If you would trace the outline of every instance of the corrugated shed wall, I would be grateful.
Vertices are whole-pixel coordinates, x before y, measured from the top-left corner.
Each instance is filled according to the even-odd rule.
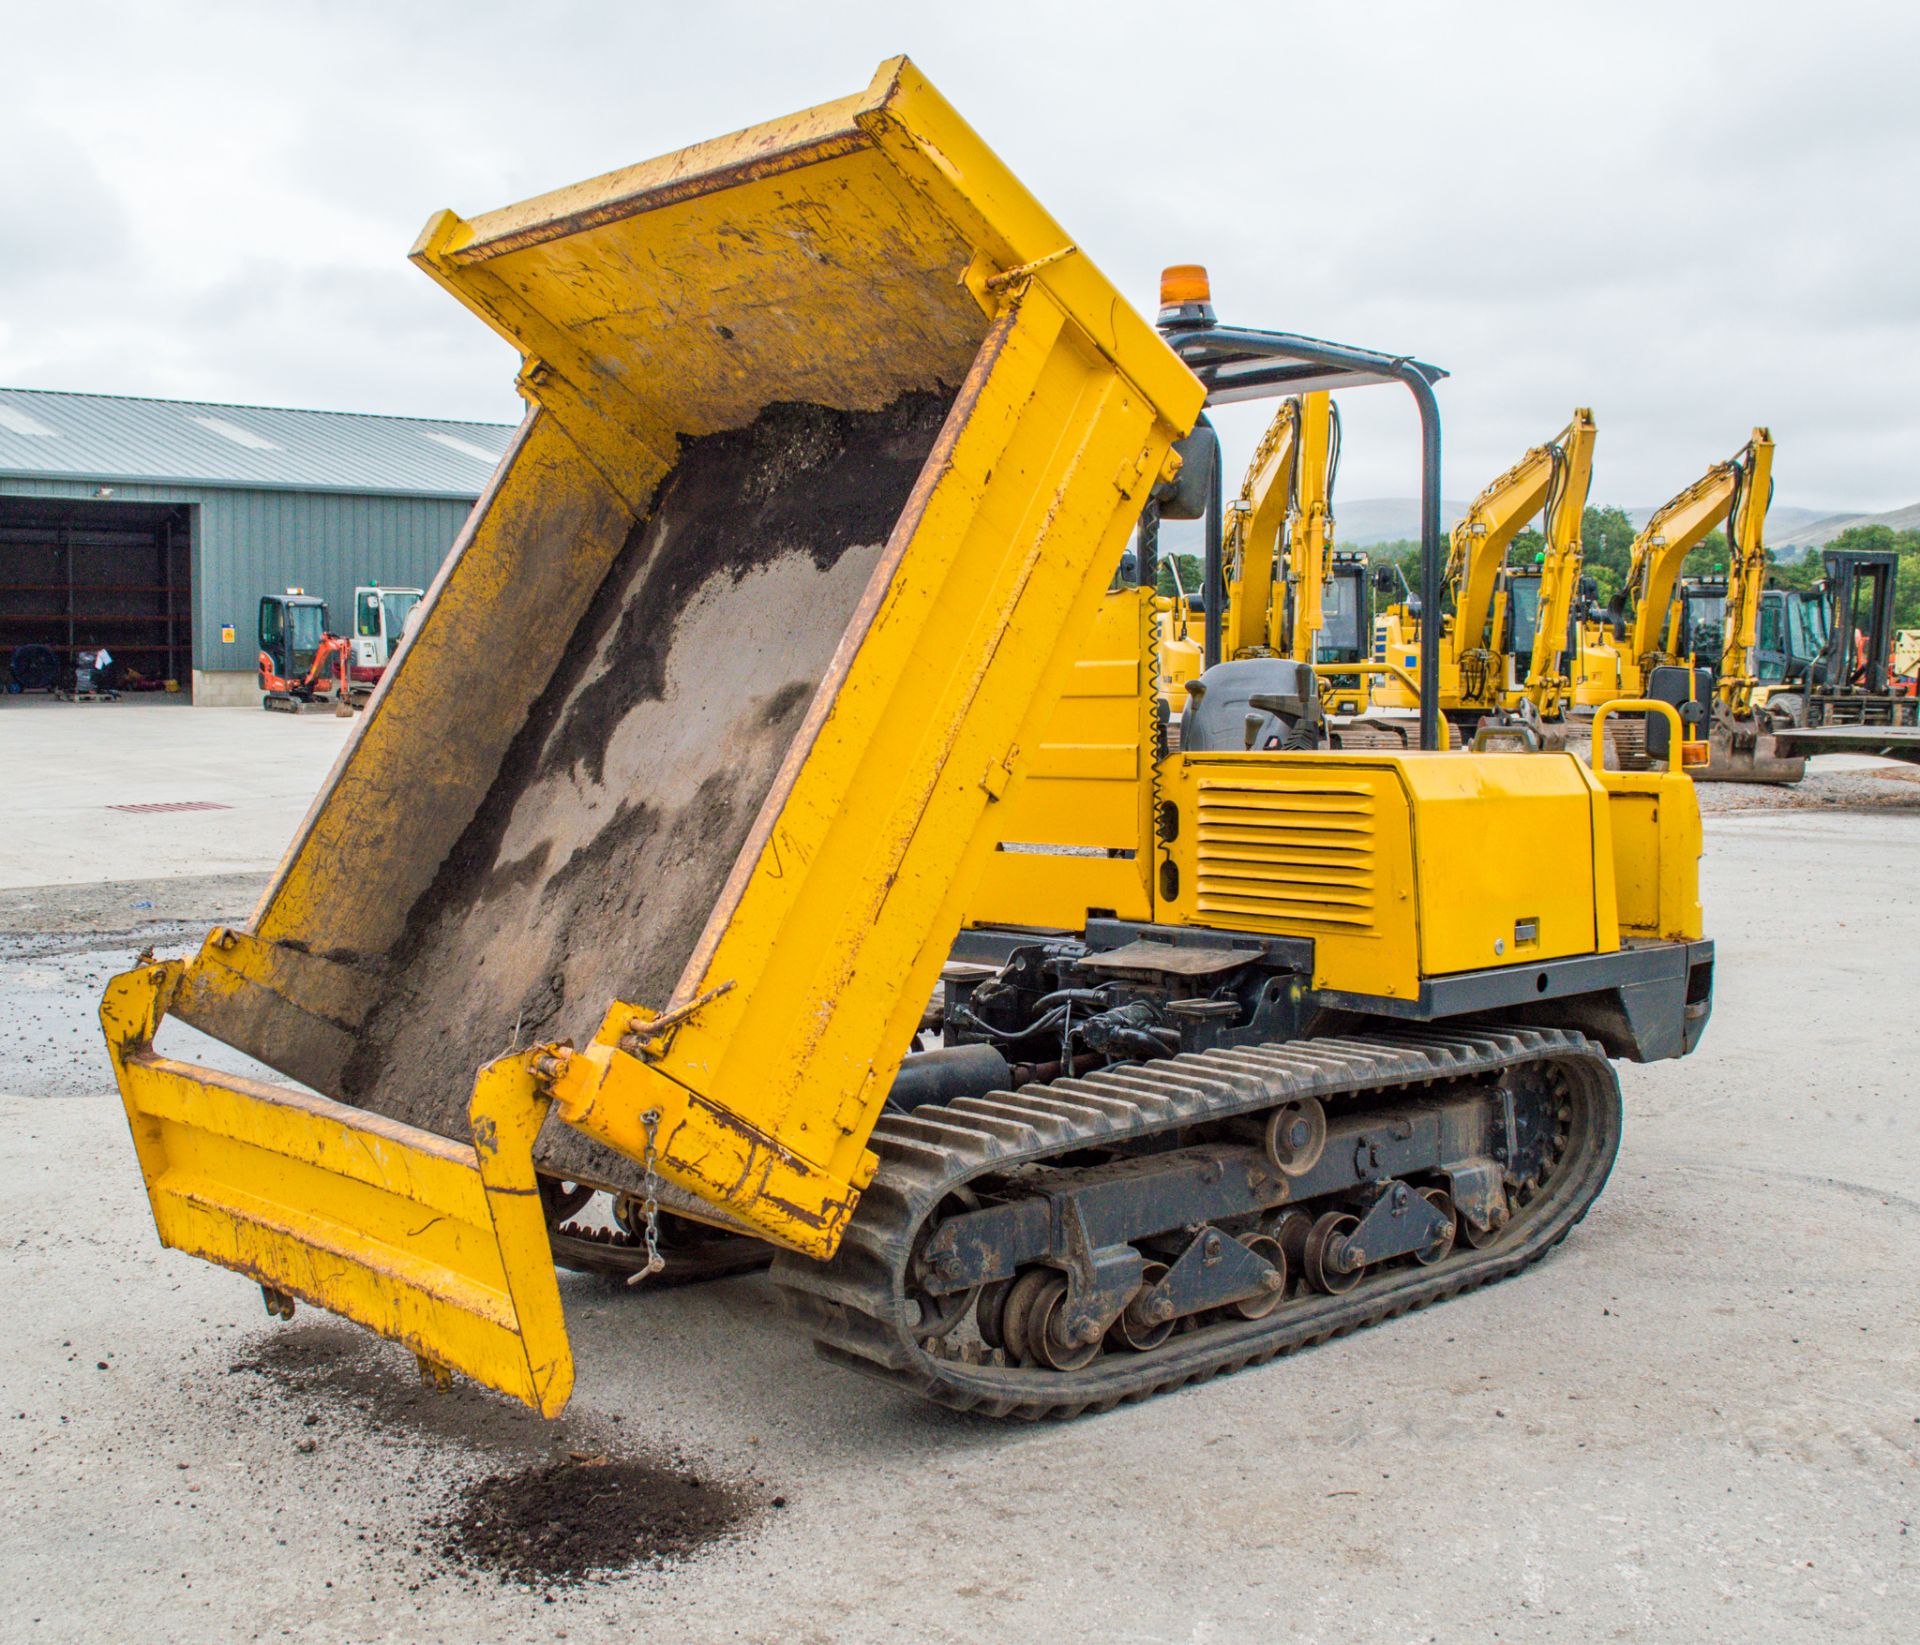
[[[194,509],[194,667],[205,670],[253,670],[257,603],[261,595],[298,585],[327,599],[336,629],[350,622],[353,586],[376,579],[389,585],[426,587],[436,572],[471,510],[470,500],[115,483],[111,501],[185,503]],[[0,478],[0,494],[92,499],[95,482]],[[235,627],[235,641],[229,646],[219,638],[223,623]]]
[[[252,669],[256,658],[255,627],[259,596],[295,585],[327,599],[336,633],[350,623],[353,586],[377,580],[388,585],[425,587],[431,581],[471,509],[471,503],[432,499],[231,489],[202,492],[196,528],[196,666],[205,669]],[[235,644],[222,644],[219,628],[229,622],[236,628]]]

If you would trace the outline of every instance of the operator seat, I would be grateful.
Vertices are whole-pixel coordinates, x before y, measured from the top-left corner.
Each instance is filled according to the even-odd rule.
[[[1325,731],[1314,675],[1305,664],[1282,658],[1245,658],[1214,665],[1186,684],[1188,698],[1180,720],[1182,752],[1306,751],[1324,747]]]

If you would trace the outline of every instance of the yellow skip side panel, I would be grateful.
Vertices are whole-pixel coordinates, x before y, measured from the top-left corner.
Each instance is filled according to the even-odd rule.
[[[615,1005],[595,1043],[556,1084],[554,1093],[567,1122],[633,1156],[645,1146],[644,1116],[655,1113],[661,1173],[778,1243],[815,1255],[830,1254],[874,1163],[864,1144],[1001,829],[999,804],[1020,807],[1026,749],[1040,746],[1133,521],[1177,433],[1035,285],[1002,320],[962,393],[875,579],[880,596],[857,648],[845,647],[819,697],[831,705],[768,826],[758,832],[751,872],[736,878],[678,994],[712,1000],[661,1042],[649,1043],[638,1004]]]

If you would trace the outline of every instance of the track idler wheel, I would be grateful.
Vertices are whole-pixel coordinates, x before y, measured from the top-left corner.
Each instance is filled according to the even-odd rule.
[[[1324,1105],[1312,1098],[1302,1098],[1274,1109],[1266,1127],[1265,1146],[1269,1161],[1286,1177],[1299,1177],[1312,1170],[1321,1157],[1327,1139],[1327,1121]]]
[[[981,1287],[975,1309],[976,1328],[985,1346],[991,1349],[1004,1349],[1006,1345],[1003,1331],[1005,1306],[1015,1280],[1009,1278],[989,1282]]]
[[[1423,1265],[1433,1265],[1452,1253],[1456,1243],[1459,1220],[1450,1197],[1445,1190],[1438,1188],[1427,1188],[1419,1191],[1440,1217],[1444,1225],[1444,1231],[1428,1246],[1414,1253],[1417,1262]]]
[[[1257,1320],[1270,1314],[1285,1300],[1288,1271],[1288,1258],[1280,1241],[1270,1235],[1252,1234],[1242,1238],[1241,1243],[1256,1256],[1268,1263],[1279,1277],[1269,1290],[1261,1292],[1229,1305],[1229,1311],[1244,1319]]]
[[[1510,1218],[1510,1213],[1504,1204],[1495,1208],[1491,1224],[1485,1228],[1475,1226],[1469,1219],[1462,1217],[1456,1219],[1459,1232],[1463,1233],[1469,1245],[1476,1249],[1484,1249],[1492,1245],[1501,1237]]]
[[[1314,1222],[1304,1241],[1302,1269],[1308,1283],[1316,1289],[1332,1294],[1341,1294],[1355,1288],[1364,1270],[1364,1265],[1346,1266],[1346,1243],[1359,1226],[1359,1218],[1342,1212],[1328,1212]]]

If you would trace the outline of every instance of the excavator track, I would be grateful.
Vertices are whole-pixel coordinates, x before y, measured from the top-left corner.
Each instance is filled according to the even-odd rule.
[[[1103,1411],[1323,1341],[1510,1275],[1546,1255],[1579,1221],[1602,1189],[1617,1149],[1622,1118],[1618,1082],[1601,1049],[1579,1033],[1531,1028],[1418,1029],[1194,1053],[883,1117],[870,1142],[881,1163],[834,1258],[824,1264],[785,1254],[774,1262],[772,1278],[827,1360],[891,1381],[946,1407],[1035,1420]],[[1004,1348],[954,1343],[951,1329],[928,1335],[925,1293],[916,1298],[915,1255],[943,1215],[978,1201],[969,1184],[997,1184],[1041,1168],[1056,1183],[1087,1161],[1170,1149],[1299,1099],[1316,1099],[1330,1116],[1364,1118],[1369,1109],[1527,1083],[1551,1092],[1557,1124],[1532,1176],[1507,1176],[1516,1210],[1503,1228],[1457,1244],[1432,1263],[1381,1264],[1340,1295],[1293,1287],[1266,1317],[1246,1318],[1230,1308],[1199,1316],[1143,1352],[1107,1340],[1089,1363],[1068,1371],[1011,1362]]]

